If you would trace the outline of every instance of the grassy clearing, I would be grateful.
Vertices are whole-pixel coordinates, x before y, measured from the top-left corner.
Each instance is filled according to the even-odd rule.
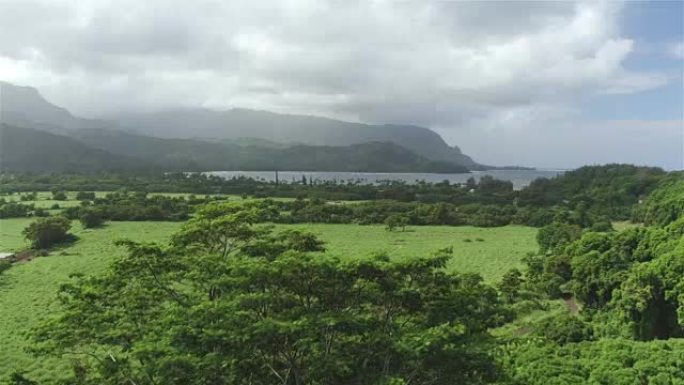
[[[542,303],[543,308],[533,310],[526,314],[520,316],[514,321],[491,331],[494,336],[505,338],[513,338],[525,336],[529,336],[534,330],[534,325],[548,318],[568,313],[570,311],[562,299],[556,300],[547,300]]]
[[[57,308],[56,293],[60,285],[69,281],[69,275],[73,273],[95,274],[101,272],[115,259],[126,251],[114,245],[115,240],[125,238],[138,241],[167,241],[170,235],[180,227],[181,223],[165,222],[111,222],[101,229],[85,230],[74,220],[72,232],[80,238],[76,243],[51,252],[50,256],[37,258],[31,261],[17,264],[0,276],[0,340],[3,344],[0,354],[0,380],[15,370],[26,371],[31,378],[52,383],[60,373],[69,373],[68,360],[47,359],[34,360],[24,350],[29,330]],[[426,226],[409,228],[405,231],[388,232],[381,226],[299,224],[295,225],[277,225],[276,229],[296,228],[311,231],[325,241],[329,254],[342,258],[361,258],[384,252],[393,257],[402,258],[427,255],[441,248],[453,246],[454,256],[448,268],[462,271],[479,272],[489,281],[495,280],[508,269],[520,266],[520,259],[527,253],[536,249],[535,239],[536,229],[518,226],[491,228]],[[0,251],[21,249],[27,246],[20,231],[31,222],[32,218],[0,220]]]
[[[31,328],[53,311],[57,305],[56,294],[60,285],[69,281],[69,275],[78,272],[88,274],[94,274],[103,271],[110,262],[124,253],[123,249],[114,245],[114,241],[123,238],[141,241],[165,241],[180,225],[179,223],[163,222],[115,222],[97,230],[84,230],[74,221],[73,233],[79,237],[78,241],[68,247],[52,251],[50,256],[37,258],[31,261],[17,264],[0,276],[0,341],[4,341],[0,350],[0,380],[15,370],[25,371],[38,380],[54,380],[56,373],[68,373],[69,367],[66,360],[34,360],[23,350],[26,345],[26,337]],[[1,235],[0,240],[0,249],[18,249],[24,244],[20,233],[24,226],[30,223],[31,219],[0,220]]]
[[[617,231],[623,231],[629,229],[643,226],[642,224],[638,223],[634,223],[630,221],[614,221],[616,222],[612,222],[613,228]]]
[[[508,226],[496,228],[479,228],[467,226],[456,227],[440,226],[411,226],[405,232],[399,231],[388,232],[381,226],[310,224],[296,224],[294,225],[279,225],[278,228],[290,228],[301,229],[313,232],[325,241],[329,254],[342,258],[352,258],[365,257],[380,253],[385,253],[394,257],[409,257],[424,256],[446,247],[453,247],[454,255],[448,267],[454,270],[479,273],[487,280],[492,281],[497,279],[510,268],[521,266],[520,260],[529,252],[535,251],[537,247],[535,239],[536,229],[522,226]]]
[[[36,218],[13,218],[9,219],[4,219],[0,220],[0,252],[17,251],[27,248],[28,244],[21,233],[23,229],[29,225]]]

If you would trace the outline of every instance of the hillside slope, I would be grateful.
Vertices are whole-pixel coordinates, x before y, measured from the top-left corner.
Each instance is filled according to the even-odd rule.
[[[74,116],[67,110],[49,102],[34,88],[17,86],[0,80],[0,123],[21,127],[29,127],[54,132],[65,133],[68,129],[97,128],[105,127],[110,124],[102,120],[85,119]]]
[[[241,109],[234,109],[226,111],[217,111],[205,109],[178,109],[149,114],[120,115],[113,118],[125,128],[132,129],[146,135],[170,138],[236,139],[248,137],[284,143],[330,146],[344,146],[369,142],[392,142],[431,160],[450,162],[473,169],[481,168],[471,158],[463,154],[458,147],[451,147],[435,132],[427,128],[409,125],[373,125],[347,122],[325,118],[310,116],[280,114],[264,111]]]
[[[458,147],[451,147],[436,133],[427,128],[408,125],[375,125],[347,122],[320,117],[280,114],[263,111],[240,109],[221,111],[202,109],[177,109],[145,114],[116,114],[109,121],[85,119],[75,116],[68,111],[49,102],[35,88],[18,86],[5,82],[0,82],[0,123],[43,130],[71,136],[72,130],[89,129],[114,129],[148,136],[171,139],[198,139],[206,141],[227,141],[260,144],[271,143],[270,147],[284,147],[300,145],[319,146],[347,146],[373,142],[387,142],[403,147],[424,158],[434,161],[445,162],[475,170],[484,168],[462,153]]]
[[[405,172],[467,172],[466,168],[443,162],[431,161],[395,144],[379,142],[364,143],[348,146],[312,146],[300,145],[289,147],[278,147],[270,145],[241,145],[234,143],[208,142],[186,139],[164,139],[145,136],[113,130],[81,130],[74,134],[76,138],[89,146],[117,154],[141,159],[161,165],[168,170],[273,170],[334,171]]]
[[[27,172],[52,172],[75,171],[81,172],[144,169],[150,168],[148,164],[132,158],[119,155],[115,155],[103,150],[91,148],[74,139],[48,132],[21,127],[16,127],[0,123],[0,171]]]

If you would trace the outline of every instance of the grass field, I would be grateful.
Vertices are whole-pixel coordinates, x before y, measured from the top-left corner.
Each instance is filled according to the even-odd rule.
[[[91,274],[102,272],[112,260],[123,254],[124,250],[114,245],[115,239],[126,238],[141,241],[165,241],[172,232],[179,227],[180,223],[160,222],[114,222],[101,229],[95,230],[83,230],[75,221],[72,232],[80,238],[77,242],[65,248],[52,251],[48,257],[40,257],[28,262],[18,263],[0,276],[0,340],[2,344],[0,351],[0,384],[7,375],[16,370],[25,371],[36,379],[54,379],[55,373],[65,373],[68,369],[67,361],[53,360],[34,360],[23,350],[26,345],[26,335],[33,326],[52,312],[57,305],[56,294],[60,285],[69,281],[69,275],[76,272]],[[17,249],[24,245],[20,232],[32,220],[23,218],[0,220],[0,250]]]
[[[622,231],[633,228],[640,227],[642,226],[642,224],[636,223],[634,223],[630,221],[616,221],[612,223],[613,227],[616,231]]]
[[[0,381],[14,370],[26,371],[32,379],[54,380],[56,374],[68,372],[67,361],[34,359],[24,351],[27,333],[38,322],[56,309],[56,293],[60,285],[69,281],[69,275],[76,272],[91,274],[102,272],[112,261],[123,253],[123,249],[114,245],[115,240],[124,238],[140,241],[165,241],[182,224],[170,222],[111,222],[101,229],[83,230],[75,220],[72,231],[79,239],[73,245],[55,250],[48,256],[17,264],[0,276],[0,342]],[[310,230],[325,241],[329,254],[343,258],[363,258],[378,253],[385,253],[396,258],[428,255],[441,248],[453,246],[454,256],[449,265],[450,269],[481,273],[486,280],[493,281],[510,268],[520,266],[520,260],[526,253],[536,250],[535,235],[537,229],[518,226],[496,228],[452,227],[438,226],[410,227],[405,231],[388,232],[381,226],[299,224],[295,225],[279,225],[275,228],[292,228]],[[20,231],[31,222],[30,218],[0,220],[0,251],[18,250],[27,247]]]
[[[537,248],[535,239],[536,229],[522,226],[508,226],[496,228],[481,228],[466,226],[457,227],[441,226],[410,226],[405,232],[399,231],[388,232],[382,226],[299,224],[278,227],[296,228],[311,231],[325,241],[328,254],[344,258],[357,258],[361,256],[368,256],[378,253],[386,253],[390,256],[399,258],[423,256],[433,253],[442,248],[453,247],[453,257],[448,267],[455,270],[480,273],[487,281],[495,280],[512,267],[520,267],[520,259]]]

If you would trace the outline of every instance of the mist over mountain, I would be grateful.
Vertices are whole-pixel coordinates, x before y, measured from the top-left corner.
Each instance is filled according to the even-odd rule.
[[[311,117],[284,115],[258,111],[234,110],[223,112],[204,110],[180,110],[148,115],[129,115],[115,121],[82,119],[44,99],[37,90],[2,82],[0,95],[3,155],[0,169],[6,171],[88,171],[100,169],[153,169],[181,171],[234,170],[260,170],[416,172],[460,173],[479,166],[457,149],[448,147],[438,135],[428,129],[410,126],[372,126]]]
[[[281,114],[269,112],[244,109],[234,109],[226,111],[217,111],[205,109],[176,109],[156,113],[120,115],[114,117],[122,126],[150,136],[173,138],[238,139],[247,137],[267,140],[280,143],[334,146],[343,146],[371,142],[391,142],[406,148],[420,155],[432,160],[452,163],[474,169],[482,168],[455,146],[451,147],[435,132],[427,128],[409,125],[373,125],[348,122],[319,117]]]
[[[100,120],[86,119],[74,116],[67,110],[48,102],[35,88],[24,86],[19,86],[6,82],[0,81],[0,122],[16,126],[23,126],[58,132],[63,132],[70,129],[93,128],[107,127],[109,123]]]
[[[96,147],[106,147],[107,143],[93,143],[93,137],[102,139],[103,135],[85,135],[82,130],[109,130],[105,136],[110,140],[118,135],[129,146],[141,149],[141,145],[134,145],[129,134],[135,133],[141,135],[138,139],[149,145],[154,144],[154,150],[146,151],[161,154],[160,146],[168,146],[164,158],[179,157],[179,153],[185,154],[182,158],[186,160],[195,147],[207,147],[207,143],[200,144],[190,141],[154,141],[150,137],[168,139],[191,139],[203,142],[237,143],[250,145],[240,147],[241,160],[248,157],[246,151],[260,151],[259,156],[250,154],[251,159],[259,158],[264,153],[263,148],[283,148],[299,146],[314,151],[312,146],[339,147],[376,143],[372,146],[355,147],[351,152],[362,158],[345,157],[345,163],[321,164],[323,157],[312,159],[313,164],[304,164],[298,169],[341,170],[358,170],[387,171],[391,169],[409,171],[451,170],[449,172],[481,169],[485,167],[476,163],[456,146],[451,147],[435,132],[423,127],[407,125],[373,125],[354,123],[319,117],[281,114],[264,111],[241,109],[218,111],[203,109],[177,109],[145,114],[122,114],[111,116],[106,120],[85,119],[71,114],[68,110],[54,105],[44,99],[36,89],[0,82],[0,122],[19,127],[27,127],[67,135],[81,140],[90,139],[89,145]],[[270,163],[260,161],[254,164],[242,162],[224,163],[217,162],[221,157],[213,156],[212,161],[206,161],[208,156],[196,153],[195,158],[205,158],[196,165],[204,167],[211,165],[212,169],[227,169],[248,165],[250,169],[265,167]],[[379,160],[384,156],[401,154],[402,162],[397,163],[395,158],[389,157],[385,163],[404,164],[405,168],[388,165],[384,166],[379,162],[364,166],[361,162],[371,160],[367,149],[383,147],[382,151],[372,157]],[[236,150],[224,146],[218,151],[215,146],[206,151],[211,154]],[[402,147],[403,152],[389,147]]]
[[[386,142],[372,142],[343,146],[321,146],[299,145],[281,147],[259,143],[255,145],[240,141],[208,142],[190,139],[174,139],[158,138],[112,130],[80,130],[73,136],[86,145],[115,154],[140,159],[149,164],[153,164],[168,170],[190,171],[225,170],[259,171],[270,170],[325,171],[424,172],[451,173],[468,172],[467,168],[447,162],[432,161],[395,144]]]

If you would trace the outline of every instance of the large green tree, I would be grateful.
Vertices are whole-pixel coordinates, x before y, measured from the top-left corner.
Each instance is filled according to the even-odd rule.
[[[389,257],[341,260],[321,254],[322,244],[309,234],[298,232],[274,233],[270,229],[253,227],[246,218],[259,213],[246,213],[218,206],[205,209],[175,237],[172,247],[126,243],[131,252],[100,277],[82,278],[62,288],[63,313],[41,327],[36,335],[35,353],[65,355],[74,358],[74,381],[83,384],[393,384],[478,384],[493,381],[497,373],[490,352],[488,329],[501,323],[505,316],[494,289],[484,284],[479,276],[447,273],[444,268],[449,256],[446,250],[437,256],[392,262]]]

